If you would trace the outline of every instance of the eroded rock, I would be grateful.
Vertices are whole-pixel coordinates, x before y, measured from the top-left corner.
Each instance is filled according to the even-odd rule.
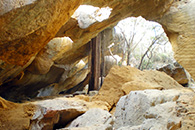
[[[163,66],[163,67],[158,69],[159,71],[164,72],[173,78],[180,84],[184,86],[187,86],[190,80],[190,76],[183,67],[178,64],[179,63],[174,63],[173,65],[169,64],[170,65]]]
[[[60,130],[65,130],[65,129],[69,130],[73,130],[75,128],[97,130],[111,130],[112,128],[113,122],[114,124],[114,119],[111,114],[107,111],[100,109],[94,108],[89,110],[84,114],[80,116],[71,122],[69,126],[67,128],[63,129]]]
[[[92,108],[99,108],[103,109],[108,110],[107,106],[109,106],[105,103],[101,102],[90,102],[89,99],[79,96],[78,97],[72,98],[67,98],[63,97],[45,100],[33,102],[32,104],[36,106],[37,108],[31,120],[30,129],[34,130],[49,129],[54,129],[61,128],[65,127],[68,123],[77,117],[84,113],[88,110]],[[97,109],[100,111],[102,110]]]
[[[141,71],[135,68],[128,66],[121,67],[117,66],[114,66],[110,71],[110,72],[105,79],[103,84],[98,94],[99,95],[94,96],[92,100],[96,101],[97,100],[105,101],[112,106],[116,104],[120,98],[122,96],[129,93],[131,91],[137,90],[152,89],[161,89],[181,88],[183,87],[179,84],[173,79],[164,73],[157,71],[149,70]]]
[[[183,122],[186,115],[189,108],[183,109],[185,111],[182,111],[178,109],[181,104],[185,104],[180,101],[182,98],[186,101],[191,100],[192,102],[194,95],[195,97],[194,92],[188,89],[171,89],[169,90],[162,90],[164,91],[156,90],[132,91],[129,95],[123,96],[120,100],[117,105],[115,114],[116,120],[114,126],[120,130],[131,129],[129,130],[138,129],[171,129],[178,129],[182,127],[182,122]],[[190,95],[189,98],[190,99],[186,98],[186,95]]]
[[[183,1],[175,1],[170,8],[161,19],[158,20],[165,30],[166,33],[172,45],[174,53],[174,56],[177,62],[180,64],[191,74],[192,78],[194,78],[195,71],[194,62],[195,64],[194,55],[195,51],[194,50],[195,36],[194,38],[195,32],[193,31],[195,28],[194,24],[195,18],[195,8],[193,8],[195,5],[195,1],[191,0],[185,0]],[[188,24],[183,24],[186,23]]]

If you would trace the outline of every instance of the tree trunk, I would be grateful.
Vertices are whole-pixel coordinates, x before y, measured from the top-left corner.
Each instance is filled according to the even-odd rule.
[[[105,56],[104,52],[106,47],[105,40],[105,32],[104,30],[101,34],[101,66],[100,71],[101,81],[100,86],[102,86],[104,78],[103,80],[103,78],[105,74],[105,65],[104,56]]]
[[[92,39],[91,44],[92,53],[91,54],[91,77],[89,83],[89,87],[88,92],[92,90],[97,90],[99,89],[99,85],[100,69],[100,35],[98,35],[98,36]]]

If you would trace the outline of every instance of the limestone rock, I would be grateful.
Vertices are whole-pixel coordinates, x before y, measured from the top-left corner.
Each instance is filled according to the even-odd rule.
[[[33,115],[30,127],[33,130],[45,129],[49,129],[58,128],[64,126],[64,127],[71,121],[77,117],[84,113],[91,108],[101,108],[107,110],[109,109],[107,107],[106,109],[106,104],[96,102],[92,103],[93,102],[87,102],[78,98],[69,98],[59,97],[61,98],[50,99],[41,101],[37,101],[32,103],[34,105],[38,108]]]
[[[2,0],[0,4],[1,8],[0,11],[0,15],[4,14],[14,9],[19,8],[26,5],[33,3],[33,2],[37,0],[16,0],[12,1],[8,0],[3,0],[3,2]]]
[[[39,106],[39,109],[36,111],[34,116],[32,120],[31,127],[32,130],[45,129],[53,129],[54,125],[55,124],[59,123],[60,124],[61,122],[65,125],[70,121],[80,115],[87,111],[87,107],[83,105],[85,104],[84,103],[80,101],[74,101],[68,100],[65,98],[56,98],[58,99],[54,99],[48,100],[40,101],[33,103],[37,106]]]
[[[111,114],[107,111],[100,109],[94,108],[89,110],[84,114],[80,116],[71,122],[69,126],[67,128],[71,130],[73,129],[71,128],[77,128],[75,127],[80,128],[78,127],[83,128],[88,128],[96,130],[106,130],[110,129],[111,130],[112,128],[112,126],[114,122],[114,120]]]
[[[129,93],[130,91],[135,90],[154,89],[165,89],[178,88],[182,88],[182,86],[180,85],[174,80],[170,77],[164,73],[157,71],[149,70],[141,71],[135,68],[133,68],[129,66],[120,67],[118,66],[114,66],[110,71],[110,72],[105,79],[103,84],[98,94],[99,95],[94,96],[92,100],[97,101],[95,100],[100,100],[105,101],[112,106],[117,103],[121,96],[122,96]]]
[[[108,104],[104,102],[99,101],[93,102],[91,102],[85,97],[86,98],[79,96],[73,98],[57,97],[59,98],[50,97],[50,99],[44,99],[37,101],[22,103],[14,103],[0,98],[0,129],[6,130],[19,129],[17,130],[27,129],[36,130],[47,129],[47,130],[55,128],[56,129],[65,127],[67,124],[78,116],[84,113],[88,110],[92,108],[97,108],[108,111]],[[101,128],[103,127],[102,125]]]
[[[23,77],[23,76],[25,68],[29,66],[35,58],[36,57],[32,57],[24,66],[21,66],[9,64],[1,60],[0,61],[0,85],[1,85],[10,81],[14,78],[18,78],[20,81]]]
[[[109,16],[111,12],[112,9],[108,7],[104,8],[95,7],[88,5],[81,5],[75,12],[72,17],[77,19],[78,21],[78,23],[79,27],[83,29],[87,28],[91,25],[96,22],[101,22],[106,19],[110,17]],[[86,9],[87,7],[87,11]]]
[[[140,15],[147,18],[148,19],[157,19],[161,17],[169,8],[174,0],[160,0],[162,1],[151,0],[147,2],[141,3],[144,2],[139,0],[137,1],[128,1],[130,0],[124,1],[120,1],[116,0],[112,1],[106,1],[102,0],[97,2],[98,1],[91,1],[87,0],[83,3],[89,5],[93,5],[97,7],[107,7],[112,8],[112,13],[111,13],[109,18],[101,22],[96,22],[87,28],[86,29],[82,29],[78,26],[78,22],[73,18],[68,21],[65,25],[63,25],[56,35],[56,37],[60,37],[67,36],[71,38],[74,42],[74,46],[73,49],[63,54],[63,57],[56,59],[55,63],[56,62],[58,63],[62,62],[66,62],[66,59],[69,59],[73,57],[75,52],[85,44],[87,43],[100,32],[109,27],[115,25],[118,21],[127,17],[134,16],[140,16]],[[138,9],[142,11],[131,10],[134,9]]]
[[[130,81],[132,82],[128,82],[123,85],[122,86],[122,90],[126,93],[124,94],[128,94],[132,91],[139,90],[151,89],[155,89],[155,87],[154,87],[149,83],[141,81],[140,82],[136,81]]]
[[[182,127],[182,122],[187,113],[187,111],[179,111],[179,107],[181,102],[180,100],[183,100],[187,102],[189,100],[193,100],[194,95],[193,91],[186,89],[188,90],[180,89],[171,89],[169,90],[162,90],[164,91],[156,90],[132,91],[129,95],[123,96],[119,101],[116,108],[115,116],[116,120],[114,126],[115,128],[119,128],[119,130],[125,130],[125,128],[127,128],[131,130],[136,129],[153,129],[151,130],[160,129],[164,129],[162,130],[171,129],[178,129]],[[190,98],[186,98],[186,95],[190,95]]]

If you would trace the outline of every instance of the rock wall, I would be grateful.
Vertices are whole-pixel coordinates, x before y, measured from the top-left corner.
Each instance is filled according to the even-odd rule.
[[[194,45],[195,43],[195,31],[194,33],[195,27],[194,25],[195,21],[195,10],[194,5],[195,7],[195,1],[191,0],[185,0],[183,1],[175,1],[172,5],[171,7],[160,20],[158,20],[163,26],[167,35],[168,36],[173,48],[175,59],[191,74],[194,79],[195,77],[195,59],[194,61],[195,55]]]

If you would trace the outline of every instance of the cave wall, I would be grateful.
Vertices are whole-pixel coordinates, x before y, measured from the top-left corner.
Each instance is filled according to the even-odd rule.
[[[194,80],[195,76],[195,28],[195,5],[195,1],[191,0],[185,0],[183,1],[175,1],[172,5],[171,7],[160,20],[157,21],[164,27],[164,28],[167,35],[168,36],[173,48],[174,54],[175,59],[188,71],[189,71]]]

